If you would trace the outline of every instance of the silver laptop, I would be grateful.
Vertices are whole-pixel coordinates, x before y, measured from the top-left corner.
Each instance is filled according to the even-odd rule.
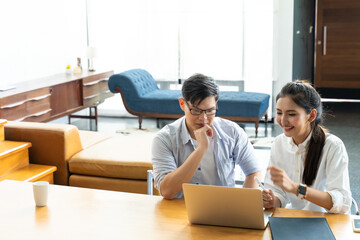
[[[235,227],[261,229],[265,229],[267,225],[272,212],[264,212],[262,201],[261,189],[254,189],[216,186],[191,184],[183,183],[183,190],[187,212],[190,223],[212,225]]]

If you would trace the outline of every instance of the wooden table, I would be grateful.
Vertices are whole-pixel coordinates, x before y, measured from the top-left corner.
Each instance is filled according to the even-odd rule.
[[[171,239],[271,239],[269,227],[265,230],[257,230],[200,225],[191,225],[188,221],[185,206],[183,200],[165,200],[158,196],[153,196],[100,190],[86,189],[54,185],[50,185],[49,201],[47,206],[37,208],[34,203],[31,183],[6,180],[0,183],[0,239],[7,239]],[[284,209],[274,209],[274,216],[297,217],[326,217],[337,239],[360,239],[360,235],[353,232],[351,227],[350,216],[339,214],[325,214],[307,211]]]

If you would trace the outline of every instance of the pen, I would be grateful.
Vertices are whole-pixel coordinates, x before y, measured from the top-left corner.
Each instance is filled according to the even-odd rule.
[[[265,187],[258,178],[256,175],[254,178],[257,183],[262,190],[265,190]]]
[[[262,190],[265,191],[266,190],[265,187],[257,177],[256,175],[254,178],[257,183]],[[269,200],[272,201],[272,197],[270,195]]]

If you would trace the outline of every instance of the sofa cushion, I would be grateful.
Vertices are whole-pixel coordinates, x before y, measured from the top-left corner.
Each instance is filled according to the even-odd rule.
[[[80,136],[81,142],[83,149],[89,148],[89,147],[93,146],[93,145],[110,138],[113,136],[111,136],[103,133],[91,131],[79,130],[79,134]]]
[[[157,89],[142,96],[142,98],[137,99],[130,102],[126,101],[130,108],[137,112],[146,113],[174,114],[183,115],[184,113],[180,108],[178,99],[183,96],[180,90]]]
[[[142,97],[144,95],[157,89],[159,89],[154,79],[150,73],[145,70],[141,69],[135,69],[133,70],[126,71],[119,74],[115,74],[110,77],[108,83],[109,89],[113,92],[115,92],[115,87],[120,87],[126,95],[126,99],[129,99],[129,101]]]
[[[218,109],[217,116],[230,116],[237,117],[239,116],[244,117],[261,117],[264,112],[268,109],[269,103],[270,95],[262,93],[252,92],[239,92],[230,91],[226,92],[221,92],[220,97],[218,103]]]
[[[147,180],[147,170],[152,169],[151,156],[151,148],[152,140],[156,133],[149,133],[139,138],[137,134],[131,135],[117,136],[100,142],[74,155],[69,162],[69,170],[71,174],[76,174],[114,178],[137,179]]]

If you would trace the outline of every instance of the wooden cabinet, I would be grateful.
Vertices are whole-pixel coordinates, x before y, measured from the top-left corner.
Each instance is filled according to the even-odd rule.
[[[316,13],[315,55],[315,73],[314,79],[315,87],[326,88],[360,88],[360,0],[346,0],[342,1],[336,0],[317,0]]]
[[[51,116],[53,117],[62,116],[68,112],[70,113],[79,109],[83,105],[82,102],[81,83],[81,79],[57,85],[51,87]]]
[[[83,96],[84,106],[90,107],[91,106],[96,105],[100,103],[105,99],[113,95],[110,91],[108,87],[108,81],[109,77],[113,74],[106,73],[102,73],[95,76],[92,76],[85,79],[84,78],[82,82]]]
[[[50,90],[48,87],[34,90],[13,95],[0,100],[0,118],[5,119],[19,121],[42,121],[42,119],[50,118],[50,110],[51,112],[50,103]]]
[[[108,79],[113,73],[113,71],[107,71],[105,72],[85,72],[80,75],[73,75],[69,76],[65,74],[59,74],[48,77],[16,84],[15,89],[9,90],[4,92],[0,92],[0,118],[9,120],[18,121],[46,122],[72,113],[88,107],[96,106],[107,98],[114,95],[109,91],[107,83]]]

